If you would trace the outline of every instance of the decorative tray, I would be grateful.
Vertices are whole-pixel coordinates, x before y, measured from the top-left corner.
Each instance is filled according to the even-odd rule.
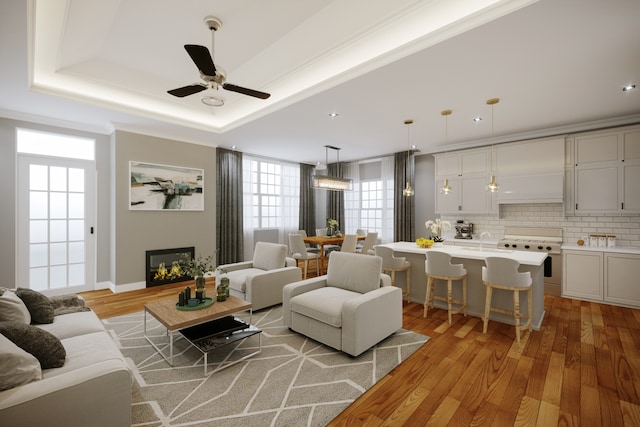
[[[210,298],[206,297],[208,298],[204,298],[204,301],[194,306],[189,306],[187,305],[181,306],[176,303],[176,308],[181,311],[190,311],[203,309],[209,307],[214,304],[214,299]]]

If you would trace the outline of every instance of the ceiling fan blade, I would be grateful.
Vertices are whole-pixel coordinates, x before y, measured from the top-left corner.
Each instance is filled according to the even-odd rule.
[[[185,97],[202,91],[207,89],[207,85],[203,84],[194,84],[167,91],[168,93],[177,97]]]
[[[208,76],[216,76],[216,69],[209,51],[205,46],[195,45],[191,45],[189,44],[184,46],[185,49],[201,73]]]
[[[229,83],[225,83],[222,85],[225,90],[227,90],[258,98],[262,99],[266,99],[270,97],[269,93],[262,92],[255,90],[242,87]]]

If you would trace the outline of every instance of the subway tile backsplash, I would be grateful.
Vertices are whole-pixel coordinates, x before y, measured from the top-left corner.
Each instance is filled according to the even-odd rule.
[[[478,235],[487,230],[494,239],[501,239],[504,235],[504,226],[512,226],[559,227],[563,228],[563,242],[568,243],[574,243],[583,236],[591,234],[604,234],[616,236],[616,246],[636,247],[640,248],[640,215],[604,215],[576,216],[565,216],[563,204],[514,204],[514,205],[500,205],[500,217],[472,215],[458,217],[444,216],[442,218],[454,224],[456,220],[461,219],[474,224],[474,234]]]

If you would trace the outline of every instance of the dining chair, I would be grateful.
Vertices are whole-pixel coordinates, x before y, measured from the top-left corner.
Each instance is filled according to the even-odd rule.
[[[355,234],[346,234],[343,241],[340,250],[342,252],[356,253],[356,247],[358,236]]]
[[[328,256],[331,251],[340,249],[340,246],[335,244],[328,244],[323,246],[325,256]],[[325,237],[327,236],[327,228],[318,228],[320,229],[316,229],[316,236],[320,236]]]
[[[303,236],[299,234],[289,234],[289,245],[292,256],[296,261],[296,264],[300,260],[304,260],[303,279],[307,279],[308,264],[309,260],[314,259],[316,260],[316,275],[319,276],[319,252],[309,252],[306,247]]]
[[[375,253],[374,248],[377,242],[378,232],[368,232],[361,247],[360,248],[356,248],[356,252],[367,255],[372,255]]]
[[[310,244],[306,243],[305,242],[306,249],[307,247],[307,252],[312,252],[319,253],[320,249],[319,248],[315,246],[311,246]],[[306,230],[297,230],[296,233],[302,235],[303,239],[307,237],[307,235]]]

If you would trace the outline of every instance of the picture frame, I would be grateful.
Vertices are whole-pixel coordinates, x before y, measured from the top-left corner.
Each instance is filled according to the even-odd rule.
[[[130,186],[129,191],[129,210],[140,211],[204,211],[204,169],[151,163],[138,161],[129,161]]]

